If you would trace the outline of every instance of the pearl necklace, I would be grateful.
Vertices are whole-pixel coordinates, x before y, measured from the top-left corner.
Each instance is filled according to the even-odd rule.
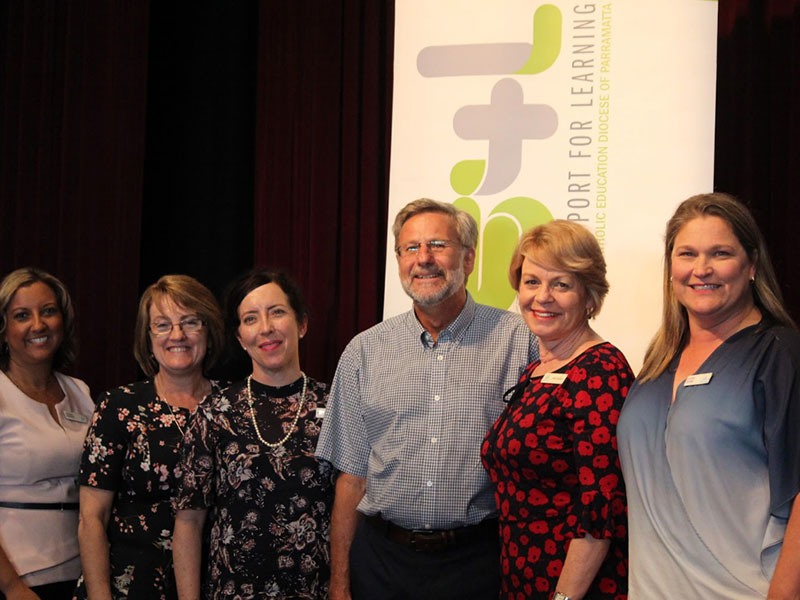
[[[289,438],[297,425],[304,404],[307,387],[307,377],[305,373],[301,372],[303,379],[303,386],[295,417],[290,428],[286,435],[279,441],[275,443],[267,442],[262,436],[256,420],[253,397],[251,387],[252,374],[248,376],[246,389],[247,399],[250,409],[250,414],[258,439],[265,445],[271,448],[275,448],[283,445]]]

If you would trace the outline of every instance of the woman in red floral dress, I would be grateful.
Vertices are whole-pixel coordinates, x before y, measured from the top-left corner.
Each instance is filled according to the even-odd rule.
[[[627,592],[627,532],[624,487],[617,454],[616,425],[622,404],[634,377],[623,354],[593,331],[588,322],[599,310],[608,289],[605,264],[599,244],[588,230],[575,223],[558,220],[534,228],[523,236],[513,256],[509,273],[512,285],[518,290],[520,308],[524,319],[539,341],[540,360],[527,366],[518,385],[506,395],[507,407],[487,435],[482,446],[483,463],[493,481],[500,519],[502,587],[501,599],[579,600],[583,599],[624,600]]]

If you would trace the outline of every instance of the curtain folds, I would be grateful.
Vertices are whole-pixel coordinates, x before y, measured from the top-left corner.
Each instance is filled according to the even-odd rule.
[[[386,242],[395,5],[391,0],[305,0],[258,3],[252,48],[241,42],[214,64],[235,64],[241,54],[257,51],[255,72],[245,64],[229,83],[181,92],[187,103],[170,102],[159,112],[148,104],[148,61],[171,60],[162,90],[215,76],[202,57],[218,52],[209,46],[228,43],[219,32],[243,19],[231,15],[228,21],[197,17],[200,7],[151,11],[149,2],[69,0],[7,0],[0,4],[0,276],[22,265],[37,264],[63,279],[76,297],[82,352],[74,372],[99,390],[131,380],[137,375],[131,355],[132,330],[142,269],[153,279],[160,264],[151,264],[155,239],[142,228],[143,195],[156,204],[173,202],[176,189],[186,197],[174,223],[185,222],[185,213],[206,222],[190,226],[188,238],[211,223],[215,237],[196,235],[186,243],[216,244],[213,262],[186,248],[182,256],[197,257],[196,264],[180,263],[168,268],[192,273],[215,284],[233,277],[252,245],[253,263],[287,269],[300,283],[311,305],[309,332],[302,345],[302,365],[309,374],[326,381],[332,377],[340,352],[352,336],[380,320],[382,314]],[[752,0],[719,1],[719,22],[715,186],[749,201],[767,238],[790,311],[800,321],[800,287],[796,275],[800,248],[794,241],[800,217],[796,194],[800,181],[800,0],[765,3]],[[176,58],[169,44],[151,44],[151,32],[168,42],[177,28],[196,27],[197,55],[188,65]],[[213,192],[216,210],[206,210],[201,199],[180,184],[195,173],[198,181],[218,179]],[[165,148],[202,148],[188,157],[179,172],[164,156]],[[164,174],[143,188],[145,153]],[[231,148],[248,147],[231,168]],[[241,190],[254,190],[253,208],[243,200]],[[192,119],[173,117],[183,107]],[[205,123],[222,131],[201,130]],[[152,143],[145,147],[146,126]]]
[[[82,351],[73,370],[96,390],[128,380],[136,374],[131,362],[132,324],[136,309],[139,261],[139,228],[144,136],[148,6],[147,2],[62,0],[9,0],[0,5],[0,232],[0,275],[25,265],[38,265],[66,282],[75,302]]]
[[[302,366],[311,375],[330,382],[341,351],[354,334],[379,321],[382,314],[391,118],[390,114],[393,59],[393,3],[370,0],[344,0],[328,2],[301,0],[290,3],[262,3],[260,14],[255,177],[255,263],[284,269],[293,275],[305,293],[310,309],[309,332],[303,343]]]
[[[762,3],[751,0],[733,0],[719,3],[718,69],[715,156],[715,186],[717,190],[732,193],[750,204],[768,243],[786,304],[795,320],[800,324],[800,283],[797,276],[797,264],[800,254],[796,241],[800,218],[800,204],[797,200],[797,191],[800,187],[800,53],[800,0]]]

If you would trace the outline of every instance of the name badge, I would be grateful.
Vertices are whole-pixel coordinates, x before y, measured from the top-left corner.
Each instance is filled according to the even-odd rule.
[[[62,414],[63,414],[64,418],[70,421],[82,424],[86,424],[89,422],[88,417],[82,414],[76,412],[64,410]]]
[[[541,378],[542,383],[549,384],[555,384],[557,385],[563,383],[567,377],[567,373],[559,373],[551,372],[546,374]]]
[[[704,385],[708,384],[712,378],[713,373],[703,373],[701,374],[696,374],[688,376],[685,381],[684,386],[687,387],[695,386]]]
[[[322,407],[318,407],[316,408],[315,409],[315,418],[319,419],[323,419],[325,415],[326,409],[327,408]]]

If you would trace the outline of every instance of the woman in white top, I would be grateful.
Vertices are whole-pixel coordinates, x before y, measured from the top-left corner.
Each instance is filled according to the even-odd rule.
[[[85,383],[57,372],[75,359],[76,347],[74,311],[65,285],[51,275],[35,268],[23,268],[10,273],[0,283],[0,468],[0,596],[10,600],[53,599],[70,598],[80,569],[77,535],[78,515],[77,477],[82,445],[94,406]]]

